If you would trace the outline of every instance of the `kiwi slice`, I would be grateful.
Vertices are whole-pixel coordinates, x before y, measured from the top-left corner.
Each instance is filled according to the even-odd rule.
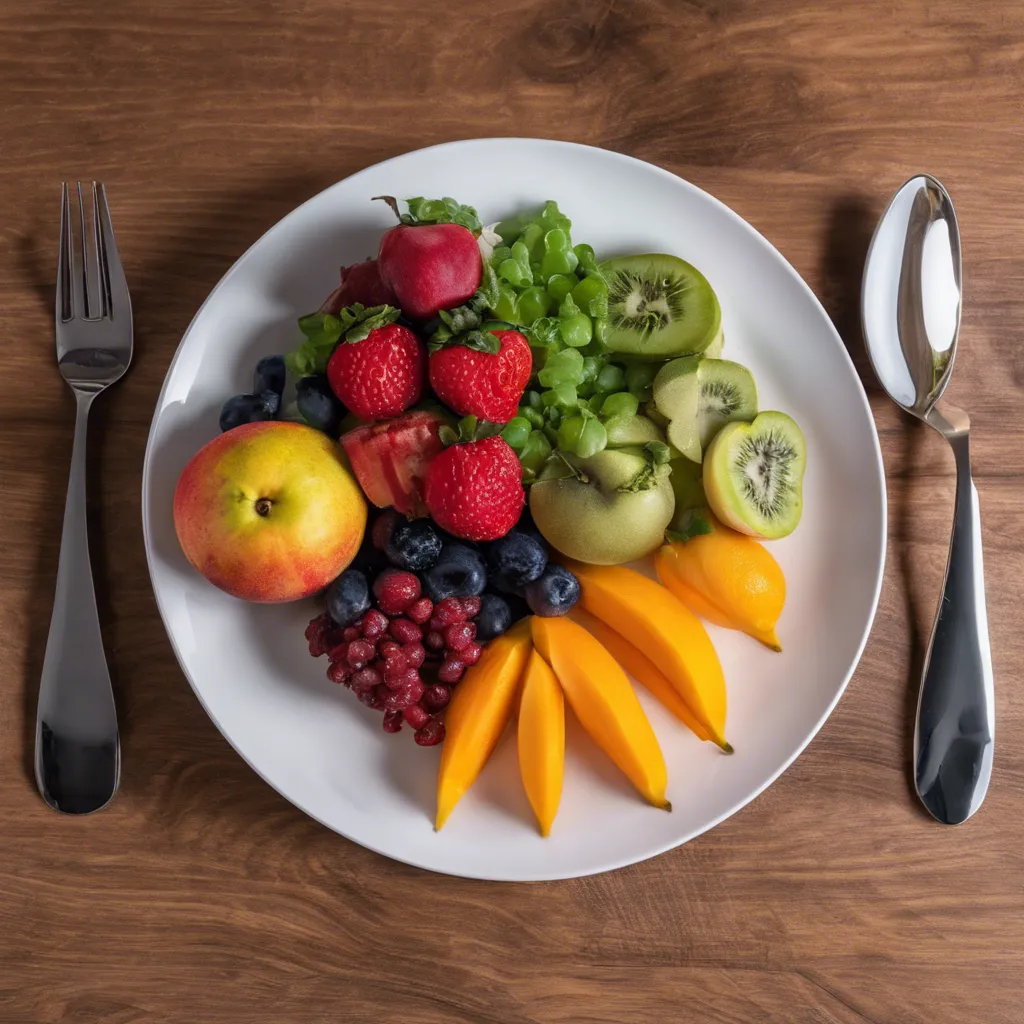
[[[806,461],[806,443],[800,428],[790,417],[780,412],[771,411],[759,414],[752,423],[733,422],[724,426],[711,443],[704,458],[703,483],[709,505],[720,521],[742,533],[767,539],[778,539],[791,533],[799,523],[803,507],[802,482]]]
[[[666,432],[669,443],[684,456],[695,462],[701,462],[701,451],[699,425],[699,395],[700,391],[698,371],[701,360],[696,356],[688,356],[669,361],[659,371],[654,380],[653,389],[654,404],[659,413],[668,418]]]
[[[717,298],[707,279],[694,267],[677,257],[665,254],[646,254],[614,258],[601,264],[600,271],[608,287],[608,328],[604,343],[610,351],[645,360],[661,360],[703,352],[714,339],[719,330],[722,315]]]
[[[704,357],[720,359],[724,350],[724,332],[720,325],[718,332],[715,337],[704,351]]]
[[[736,362],[714,358],[703,358],[698,368],[699,394],[698,408],[700,449],[706,450],[712,439],[726,423],[734,421],[748,422],[754,419],[758,410],[756,385],[753,376],[747,368]]]

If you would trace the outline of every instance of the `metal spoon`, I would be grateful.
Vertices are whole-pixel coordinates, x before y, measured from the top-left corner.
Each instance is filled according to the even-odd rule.
[[[984,800],[990,779],[994,740],[993,678],[984,589],[978,496],[971,477],[969,454],[969,418],[965,412],[940,401],[952,371],[959,329],[961,302],[961,257],[958,227],[950,196],[935,178],[923,174],[910,179],[896,193],[876,228],[867,256],[862,293],[862,320],[869,356],[883,388],[900,407],[932,426],[949,442],[955,455],[957,482],[952,536],[944,586],[927,652],[919,699],[914,746],[916,790],[928,811],[942,823],[959,824],[971,816]]]

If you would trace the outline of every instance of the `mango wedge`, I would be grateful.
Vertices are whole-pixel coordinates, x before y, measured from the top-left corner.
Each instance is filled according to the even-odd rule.
[[[691,538],[688,542],[665,544],[655,555],[655,566],[659,579],[693,612],[718,625],[744,632],[777,652],[782,650],[775,628],[785,602],[786,586],[781,568],[767,549],[755,539],[715,523],[712,533]]]
[[[667,772],[663,755],[653,730],[622,668],[597,640],[579,624],[564,618],[546,618],[535,616],[531,619],[533,640],[537,650],[554,671],[569,703],[584,728],[650,803],[666,810],[672,809],[666,798]]]
[[[628,673],[632,676],[702,741],[710,740],[707,729],[700,723],[669,681],[647,656],[624,637],[600,620],[591,616],[586,627]]]
[[[726,688],[721,664],[705,628],[694,614],[661,584],[633,570],[620,566],[599,566],[566,560],[565,564],[575,573],[581,585],[581,606],[588,612],[628,638],[633,645],[643,651],[669,681],[716,745],[728,753],[733,752],[724,735],[726,715]]]
[[[565,742],[565,718],[563,693],[555,674],[545,660],[534,650],[530,655],[522,682],[517,733],[518,751],[521,776],[529,801],[537,819],[542,837],[549,835],[560,804],[564,772]]]
[[[499,740],[511,716],[518,689],[531,649],[531,634],[528,618],[486,645],[478,663],[469,669],[456,689],[445,716],[446,737],[442,749],[438,783],[437,810],[435,828],[440,830],[459,801],[476,780]]]

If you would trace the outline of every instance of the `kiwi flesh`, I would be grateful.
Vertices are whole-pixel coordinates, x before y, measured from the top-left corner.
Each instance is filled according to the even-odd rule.
[[[700,446],[704,451],[717,433],[727,422],[738,421],[750,422],[756,416],[758,409],[756,384],[750,371],[740,364],[732,361],[714,358],[704,358],[698,368],[699,394],[698,409]]]
[[[669,361],[659,371],[653,383],[653,400],[658,412],[669,419],[666,431],[668,441],[679,453],[695,462],[701,462],[701,451],[699,427],[699,381],[698,370],[701,360],[696,356],[686,356]]]
[[[759,414],[752,423],[733,422],[725,424],[712,441],[704,457],[703,484],[709,506],[720,521],[740,532],[765,539],[777,539],[791,534],[800,521],[803,506],[802,483],[806,462],[806,443],[799,426],[785,413],[770,411]]]
[[[724,332],[720,325],[718,332],[703,353],[705,357],[710,358],[720,359],[724,350]]]
[[[718,334],[722,317],[719,302],[709,282],[695,267],[677,257],[666,254],[644,254],[614,258],[601,264],[600,271],[608,287],[608,330],[604,342],[609,350],[641,360],[661,360],[703,352]]]

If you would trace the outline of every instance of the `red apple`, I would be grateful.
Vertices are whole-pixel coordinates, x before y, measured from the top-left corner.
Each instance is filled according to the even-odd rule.
[[[310,427],[291,422],[265,421],[238,426],[209,442],[191,459],[179,478],[174,495],[173,514],[179,542],[189,562],[215,586],[242,600],[270,603],[297,600],[320,592],[348,566],[362,542],[368,510],[358,485],[346,467],[337,443]]]
[[[373,259],[341,268],[339,285],[323,303],[319,311],[336,315],[344,308],[359,303],[367,307],[386,305],[398,306],[398,302],[392,290],[382,282],[378,262]]]

